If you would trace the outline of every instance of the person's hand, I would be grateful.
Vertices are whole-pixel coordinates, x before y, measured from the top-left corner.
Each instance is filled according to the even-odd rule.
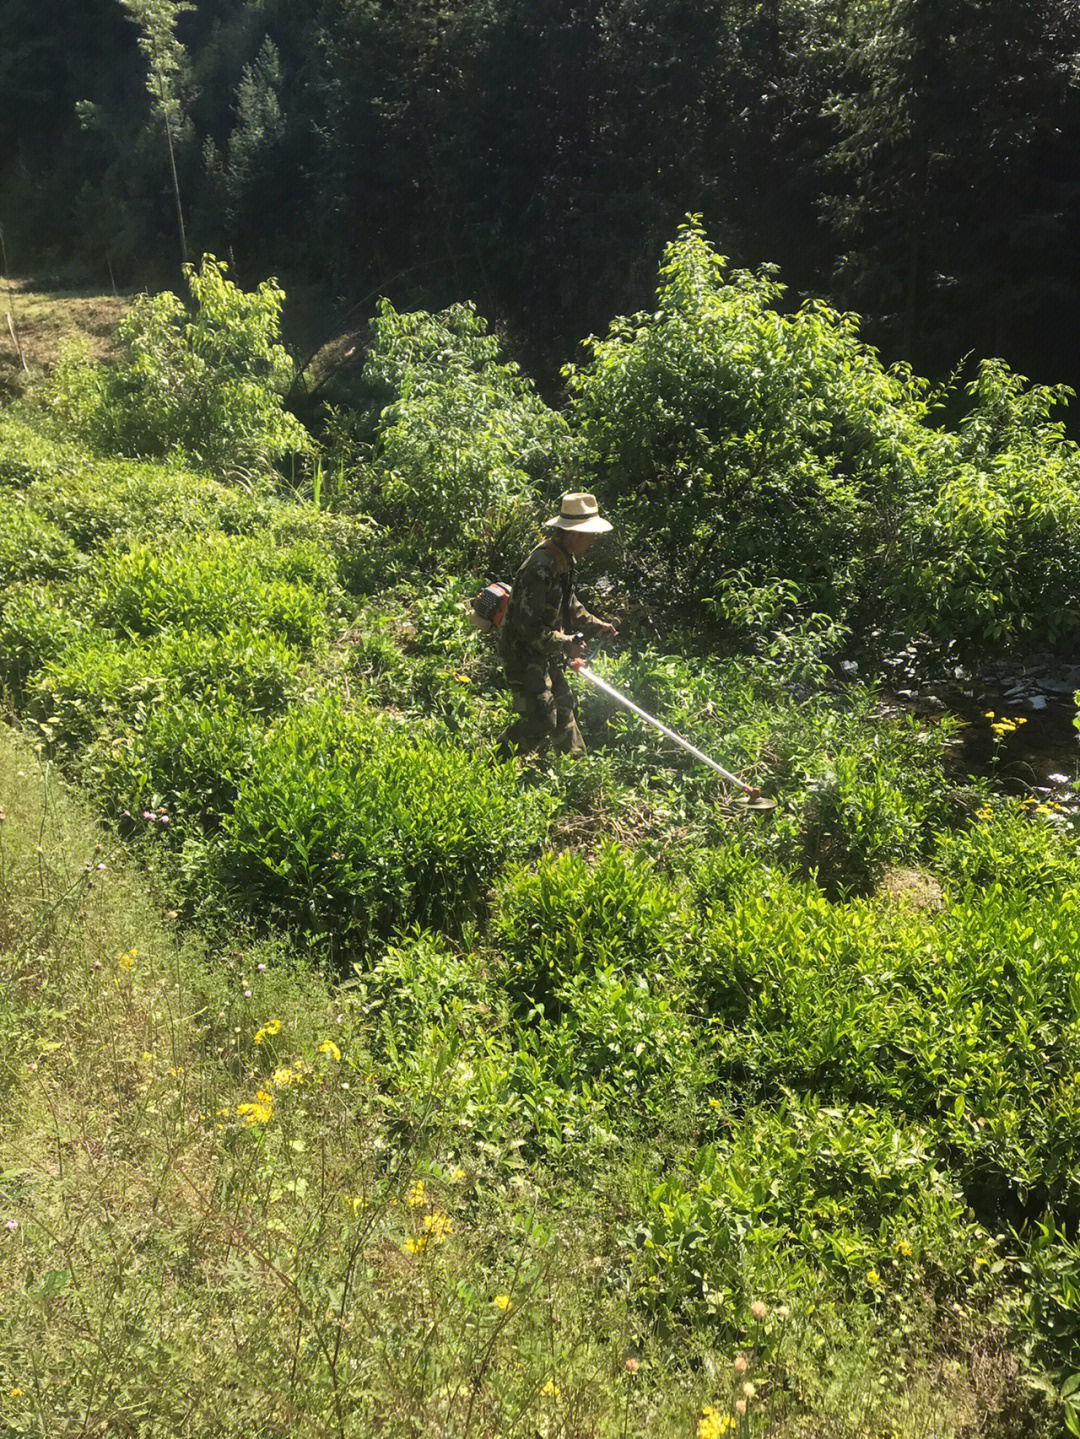
[[[563,652],[570,661],[583,658],[585,651],[585,644],[584,637],[579,635],[568,635],[563,642]]]
[[[618,631],[615,625],[607,622],[598,625],[596,632],[598,638],[614,640],[618,635]]]

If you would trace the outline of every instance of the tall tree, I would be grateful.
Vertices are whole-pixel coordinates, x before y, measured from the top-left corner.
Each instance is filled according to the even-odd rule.
[[[139,29],[139,45],[148,65],[147,86],[155,109],[162,121],[166,137],[183,264],[188,262],[188,248],[176,161],[175,135],[183,126],[185,118],[184,79],[187,68],[186,53],[174,34],[180,14],[197,9],[192,0],[118,0]]]

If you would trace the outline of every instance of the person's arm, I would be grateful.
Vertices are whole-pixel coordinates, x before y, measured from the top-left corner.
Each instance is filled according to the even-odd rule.
[[[572,621],[576,630],[580,631],[590,638],[616,638],[618,632],[614,625],[601,620],[588,611],[573,592],[571,592],[569,608]]]

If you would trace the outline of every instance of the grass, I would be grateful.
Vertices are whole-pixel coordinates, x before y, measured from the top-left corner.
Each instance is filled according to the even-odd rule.
[[[75,349],[94,361],[111,359],[116,353],[115,327],[130,305],[127,298],[90,291],[43,290],[30,278],[0,278],[0,394],[7,390],[18,395],[25,388],[26,378],[22,360],[34,376],[54,368],[66,354]],[[10,313],[18,344],[17,349],[7,323]]]
[[[742,815],[712,778],[590,691],[581,698],[588,759],[499,766],[492,751],[507,714],[496,663],[460,614],[468,576],[401,579],[404,550],[362,515],[331,512],[255,473],[237,486],[184,463],[94,455],[27,403],[0,413],[0,660],[11,722],[0,734],[0,1283],[10,1317],[0,1337],[0,1426],[5,1434],[621,1435],[1050,1437],[1071,1426],[1080,1355],[1078,919],[1080,875],[1075,819],[944,776],[952,725],[882,719],[872,691],[824,687],[815,635],[793,630],[756,658],[672,654],[626,623],[622,649],[595,662],[622,689],[781,801],[764,824]]]

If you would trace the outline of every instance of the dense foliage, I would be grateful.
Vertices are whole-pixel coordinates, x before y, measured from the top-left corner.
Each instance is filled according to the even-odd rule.
[[[828,682],[844,629],[872,611],[888,634],[918,623],[976,653],[1004,637],[1076,637],[1077,457],[1052,417],[1055,394],[985,363],[959,427],[936,426],[925,387],[860,344],[853,321],[817,305],[783,316],[773,280],[726,269],[691,222],[667,251],[658,306],[594,342],[566,417],[546,408],[470,307],[403,314],[383,306],[365,376],[366,412],[340,413],[299,479],[275,446],[293,425],[275,388],[278,292],[233,290],[212,261],[191,276],[203,303],[192,318],[171,295],[141,305],[115,370],[69,365],[36,396],[0,412],[0,682],[30,741],[8,742],[0,823],[0,1134],[5,1150],[0,1276],[15,1316],[0,1340],[0,1388],[22,1433],[45,1411],[62,1427],[275,1432],[291,1425],[340,1434],[478,1432],[663,1433],[962,1435],[967,1424],[1045,1438],[1080,1428],[1080,1102],[1080,832],[1075,812],[1018,800],[946,764],[959,721],[885,717],[871,688]],[[580,762],[497,763],[493,752],[507,714],[496,662],[460,612],[480,568],[514,551],[567,477],[594,481],[623,538],[597,606],[618,607],[624,638],[597,669],[781,802],[759,823],[712,776],[590,690],[580,705],[592,752]],[[48,847],[59,775],[78,784],[98,816]],[[121,861],[141,867],[168,925],[112,886]]]
[[[1071,339],[1077,316],[1077,11],[1067,0],[619,0],[571,5],[503,0],[286,3],[280,0],[202,0],[188,5],[100,0],[6,0],[0,8],[0,214],[15,270],[77,259],[104,282],[172,275],[181,251],[169,158],[172,148],[190,252],[233,253],[244,278],[267,271],[322,281],[347,308],[380,291],[401,304],[439,307],[468,294],[525,340],[550,375],[580,335],[645,302],[652,268],[679,217],[697,210],[743,266],[777,259],[793,287],[867,314],[873,340],[925,373],[942,375],[972,347],[1045,379],[1079,380]],[[147,25],[163,39],[147,58]]]

